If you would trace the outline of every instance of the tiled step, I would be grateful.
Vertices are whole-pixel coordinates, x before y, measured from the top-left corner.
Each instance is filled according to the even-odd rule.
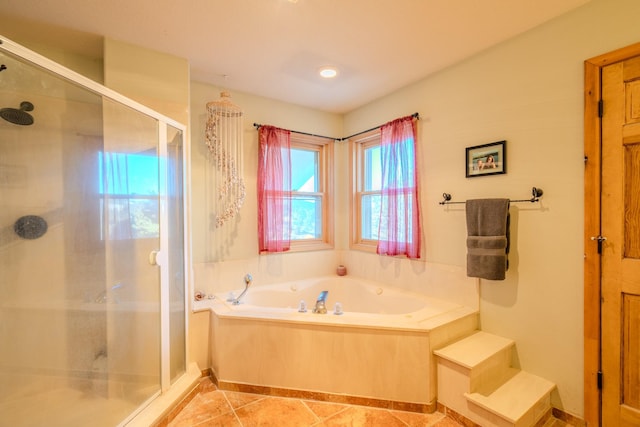
[[[509,339],[484,332],[478,331],[473,334],[442,349],[434,351],[435,355],[439,357],[444,369],[454,369],[468,381],[468,385],[460,385],[464,388],[459,393],[481,391],[488,393],[507,379],[509,375],[508,369],[511,365],[511,352],[515,342]]]
[[[554,383],[511,367],[511,359],[515,341],[484,332],[478,331],[471,335],[433,353],[437,356],[438,388],[438,402],[475,422],[485,427],[522,427],[534,425],[550,408],[550,393],[555,387]]]
[[[473,334],[450,345],[441,349],[434,351],[436,355],[469,369],[472,369],[489,359],[497,353],[506,349],[510,349],[514,345],[514,341],[506,338],[494,335],[482,331],[478,331]]]
[[[471,404],[470,409],[480,415],[484,410],[505,420],[508,423],[496,423],[496,425],[505,425],[521,427],[534,425],[550,408],[550,395],[556,385],[545,379],[523,371],[513,370],[514,374],[510,379],[488,395],[477,392],[463,394]],[[481,410],[475,411],[472,405],[477,405]]]

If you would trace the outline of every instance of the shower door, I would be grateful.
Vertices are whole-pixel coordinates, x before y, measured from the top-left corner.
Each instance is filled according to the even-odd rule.
[[[105,286],[106,346],[103,351],[109,374],[107,397],[111,399],[139,399],[138,405],[160,389],[161,286],[161,271],[148,256],[160,249],[160,197],[161,191],[160,174],[159,131],[157,119],[140,114],[119,103],[106,99],[102,102],[103,128],[103,148],[98,153],[100,160],[97,175],[101,216],[100,221],[101,239],[105,244]]]
[[[0,130],[0,424],[15,427],[40,426],[120,426],[185,373],[185,269],[183,127],[100,86],[3,39],[0,54]]]

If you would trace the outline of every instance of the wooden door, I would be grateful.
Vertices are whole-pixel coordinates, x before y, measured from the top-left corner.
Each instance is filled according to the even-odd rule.
[[[601,319],[602,385],[602,426],[640,426],[640,56],[602,67],[602,94],[603,104],[602,127],[602,157],[601,236],[607,239],[602,242],[601,294],[602,298]]]

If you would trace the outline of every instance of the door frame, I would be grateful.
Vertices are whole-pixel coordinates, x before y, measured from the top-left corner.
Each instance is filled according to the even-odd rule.
[[[601,411],[602,407],[600,382],[601,358],[601,261],[597,242],[591,238],[601,235],[601,145],[602,141],[601,126],[601,73],[603,67],[640,55],[640,42],[584,61],[584,154],[585,158],[584,183],[584,394],[585,420],[588,426],[601,425]]]

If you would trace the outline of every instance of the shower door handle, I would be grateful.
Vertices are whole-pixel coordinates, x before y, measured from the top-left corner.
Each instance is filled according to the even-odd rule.
[[[152,265],[157,266],[162,265],[162,255],[161,251],[157,250],[154,250],[149,253],[148,261],[149,260],[150,265]]]

